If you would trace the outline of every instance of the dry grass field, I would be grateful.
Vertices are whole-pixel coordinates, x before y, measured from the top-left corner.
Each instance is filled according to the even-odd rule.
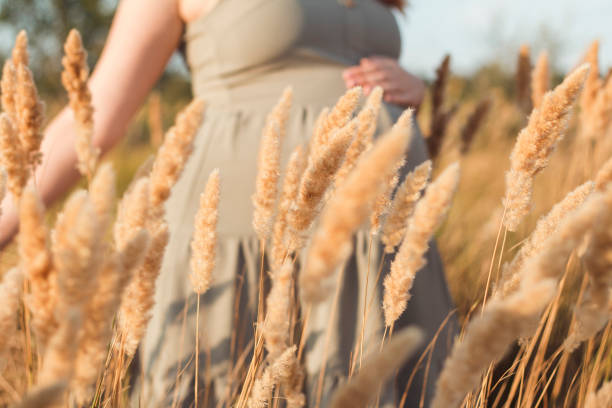
[[[399,185],[394,176],[410,135],[410,114],[403,115],[390,133],[373,140],[373,125],[381,102],[376,90],[365,102],[359,89],[349,90],[316,128],[310,145],[296,151],[286,169],[278,169],[279,142],[292,100],[289,88],[271,113],[263,132],[254,202],[254,228],[268,252],[270,293],[259,311],[252,359],[236,370],[235,388],[228,407],[304,406],[301,332],[307,323],[308,310],[322,300],[323,282],[332,281],[349,254],[328,249],[349,247],[357,230],[379,224],[378,237],[398,251],[385,284],[383,308],[388,332],[405,307],[414,276],[422,266],[429,239],[436,236],[462,329],[437,385],[432,407],[612,407],[611,310],[612,260],[612,81],[598,65],[598,43],[592,44],[574,69],[554,84],[545,55],[532,59],[526,46],[518,52],[516,77],[510,90],[475,79],[459,79],[452,75],[450,57],[442,62],[418,118],[432,156],[430,178],[415,172]],[[3,250],[0,290],[0,407],[128,406],[129,367],[147,325],[155,282],[168,238],[164,205],[188,155],[204,109],[202,101],[193,100],[179,113],[173,126],[164,130],[175,107],[165,105],[163,95],[154,95],[135,120],[131,134],[146,136],[146,144],[130,138],[101,163],[91,141],[92,118],[84,52],[77,31],[66,40],[63,81],[77,121],[77,151],[83,182],[64,200],[45,214],[35,187],[27,181],[38,164],[44,117],[28,63],[27,36],[19,34],[12,57],[5,63],[1,82],[0,160],[3,170],[2,194],[10,194],[19,202],[21,231],[15,243]],[[408,328],[381,340],[381,352],[347,375],[347,381],[336,390],[333,407],[376,406],[381,379],[393,377],[402,359],[412,354],[422,338],[418,328]],[[212,173],[202,197],[192,246],[191,277],[196,294],[204,293],[214,280],[215,228],[221,174]],[[298,252],[305,252],[306,263],[298,269],[294,263]],[[287,322],[283,312],[288,308],[301,317]]]

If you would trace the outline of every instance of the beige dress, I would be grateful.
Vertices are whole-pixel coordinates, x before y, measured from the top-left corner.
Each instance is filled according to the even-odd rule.
[[[293,106],[283,147],[283,164],[297,145],[308,141],[318,114],[325,106],[331,106],[346,90],[340,73],[347,66],[357,64],[360,58],[373,55],[398,56],[400,48],[398,27],[389,9],[375,0],[353,0],[353,7],[348,8],[336,0],[224,0],[208,15],[188,25],[185,36],[187,57],[192,76],[194,94],[208,102],[204,122],[196,138],[194,151],[167,205],[170,239],[157,288],[155,309],[140,354],[139,381],[134,388],[141,406],[193,406],[196,299],[189,278],[190,241],[200,194],[211,171],[219,167],[222,181],[218,228],[219,241],[213,287],[201,297],[200,326],[200,402],[206,398],[210,407],[225,402],[232,391],[231,370],[251,350],[257,297],[260,255],[251,222],[253,209],[250,198],[254,190],[257,152],[265,117],[288,84],[294,91]],[[368,267],[368,241],[361,232],[355,239],[355,251],[346,266],[337,312],[331,320],[332,300],[313,309],[309,323],[304,357],[308,406],[314,406],[316,383],[323,360],[327,327],[331,328],[321,406],[325,407],[334,388],[346,376],[351,353],[359,336],[366,274],[370,273],[368,293],[376,295],[367,323],[364,352],[376,351],[382,335],[380,284],[373,286],[382,251],[374,244]],[[399,325],[416,324],[424,328],[430,339],[452,308],[440,261],[435,251],[429,251],[427,268],[419,272],[409,306]],[[412,382],[406,406],[417,406],[422,389],[429,399],[450,338],[443,338],[433,354],[426,382],[421,369]],[[427,159],[423,140],[418,136],[413,140],[407,160],[409,169]],[[381,113],[379,132],[388,128],[401,111],[398,107],[388,106]],[[381,405],[394,406],[395,391],[389,385],[381,396]],[[400,394],[413,366],[408,364],[397,386]]]

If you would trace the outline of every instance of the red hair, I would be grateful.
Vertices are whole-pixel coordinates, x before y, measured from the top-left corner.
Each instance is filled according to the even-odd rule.
[[[397,9],[402,10],[403,9],[405,5],[405,1],[403,0],[378,0],[382,3],[388,5],[392,7],[396,7]]]

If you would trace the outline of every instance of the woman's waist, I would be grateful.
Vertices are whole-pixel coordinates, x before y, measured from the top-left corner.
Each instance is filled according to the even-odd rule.
[[[345,65],[325,59],[299,56],[291,56],[266,64],[221,75],[211,75],[207,72],[196,72],[192,73],[194,95],[203,98],[210,108],[226,110],[240,110],[244,109],[268,111],[278,100],[286,87],[291,86],[293,90],[293,106],[314,107],[320,108],[333,105],[336,101],[346,90],[342,75]]]

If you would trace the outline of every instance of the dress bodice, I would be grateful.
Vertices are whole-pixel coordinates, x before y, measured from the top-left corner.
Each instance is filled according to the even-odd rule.
[[[291,84],[298,99],[303,95],[305,104],[312,99],[312,92],[300,89],[299,83],[317,81],[324,87],[332,76],[340,83],[342,79],[338,75],[343,67],[358,63],[361,58],[373,55],[383,55],[397,58],[400,50],[400,35],[395,19],[389,8],[374,0],[353,0],[354,6],[347,7],[334,0],[223,0],[220,4],[207,15],[189,24],[186,32],[187,58],[192,74],[194,93],[220,104],[242,104],[254,98],[259,100],[267,94],[277,99],[282,86]],[[339,96],[337,86],[333,86],[334,98]]]

